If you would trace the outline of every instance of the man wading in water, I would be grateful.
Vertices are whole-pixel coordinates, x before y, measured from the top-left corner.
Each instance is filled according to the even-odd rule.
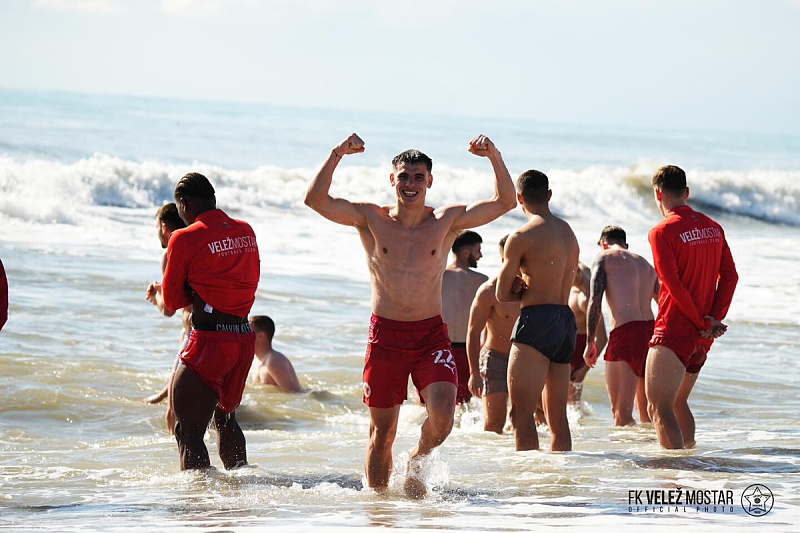
[[[371,422],[365,469],[369,487],[379,491],[387,489],[393,464],[392,451],[400,408],[406,397],[409,373],[427,409],[418,445],[411,451],[404,491],[411,497],[424,497],[426,489],[421,473],[420,461],[445,440],[452,429],[457,387],[457,371],[446,327],[441,317],[442,278],[449,251],[459,231],[489,223],[515,207],[514,186],[500,153],[487,137],[481,135],[470,141],[469,152],[490,159],[495,175],[495,191],[493,197],[468,205],[454,205],[435,209],[425,205],[426,192],[433,182],[431,158],[416,150],[405,151],[394,158],[389,182],[395,188],[396,202],[388,207],[331,197],[329,193],[334,170],[343,156],[364,152],[364,143],[355,133],[332,150],[308,191],[304,202],[330,221],[357,228],[366,252],[372,290],[371,305],[372,313],[364,373],[364,402],[369,406]]]

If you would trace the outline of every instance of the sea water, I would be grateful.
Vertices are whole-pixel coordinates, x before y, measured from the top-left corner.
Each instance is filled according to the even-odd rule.
[[[800,521],[800,302],[800,137],[794,136],[534,122],[74,94],[0,91],[0,252],[10,284],[10,317],[0,336],[0,529],[21,530],[282,530],[391,528],[396,530],[519,531],[567,527],[628,529],[689,527],[701,531],[758,526],[793,532]],[[328,151],[353,131],[366,140],[366,153],[345,158],[333,178],[332,195],[391,204],[390,159],[405,148],[419,148],[435,159],[429,204],[469,203],[492,195],[493,178],[489,161],[467,153],[467,141],[482,132],[494,139],[513,175],[534,167],[550,175],[553,210],[573,225],[586,264],[598,253],[597,238],[604,225],[619,224],[627,230],[631,250],[651,259],[646,231],[660,220],[648,181],[660,164],[678,164],[687,170],[693,205],[722,223],[741,277],[727,320],[729,332],[716,342],[694,390],[691,403],[697,422],[697,448],[670,452],[660,448],[651,425],[613,428],[601,363],[586,376],[583,410],[570,412],[574,451],[550,454],[548,431],[540,428],[543,452],[515,452],[512,434],[484,433],[479,399],[457,414],[456,428],[428,463],[429,494],[422,502],[405,499],[401,487],[408,451],[416,442],[425,410],[411,402],[402,407],[395,448],[395,475],[387,495],[365,489],[363,466],[369,419],[361,398],[361,376],[369,315],[369,278],[357,232],[327,221],[303,205],[303,194]],[[219,207],[253,225],[261,253],[261,280],[252,314],[267,314],[277,322],[276,347],[291,358],[306,392],[290,395],[250,381],[237,414],[246,435],[250,467],[226,473],[215,454],[216,436],[211,430],[206,438],[215,472],[180,472],[175,442],[166,431],[163,406],[145,405],[140,399],[164,387],[179,340],[180,320],[163,318],[143,297],[147,283],[160,278],[161,251],[156,236],[155,209],[171,199],[177,179],[190,170],[205,173],[216,187]],[[518,209],[481,228],[484,256],[477,269],[491,277],[501,265],[494,243],[525,221]],[[749,515],[742,495],[755,483],[771,489],[773,509],[763,517]],[[687,494],[723,494],[723,504],[687,505]],[[681,504],[658,504],[681,493]]]

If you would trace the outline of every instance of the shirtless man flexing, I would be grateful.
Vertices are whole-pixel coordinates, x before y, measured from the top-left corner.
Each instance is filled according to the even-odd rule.
[[[522,310],[513,332],[508,374],[512,422],[515,428],[516,450],[539,449],[539,441],[533,415],[544,390],[544,410],[552,435],[551,450],[568,452],[572,447],[566,409],[570,375],[570,362],[574,354],[577,326],[574,316],[567,303],[578,264],[579,246],[570,225],[550,212],[549,203],[552,194],[547,176],[535,169],[521,174],[517,181],[518,199],[529,221],[510,237],[506,243],[502,268],[498,279],[496,297],[501,302],[520,301]]]
[[[469,362],[469,390],[478,398],[483,398],[484,412],[484,430],[501,434],[506,422],[508,406],[508,393],[507,374],[509,353],[511,348],[511,336],[514,325],[520,313],[519,302],[503,303],[498,301],[496,297],[497,275],[486,282],[479,288],[471,305],[469,320],[467,342],[467,350]],[[504,237],[499,242],[501,258],[508,235]],[[485,340],[481,344],[481,335],[485,330]]]
[[[661,282],[658,313],[646,365],[646,392],[649,410],[661,445],[669,450],[695,446],[695,422],[688,404],[688,399],[714,340],[726,332],[727,326],[721,322],[727,314],[738,280],[738,275],[722,228],[717,222],[687,206],[689,191],[684,170],[670,164],[658,170],[652,179],[656,204],[665,218],[649,232],[655,267]]]
[[[653,333],[654,319],[651,302],[658,297],[659,285],[655,270],[644,258],[628,250],[625,231],[617,226],[608,226],[603,229],[598,243],[602,248],[592,266],[591,288],[587,318],[587,342],[584,355],[587,365],[594,368],[600,351],[595,344],[595,337],[600,319],[602,301],[604,294],[611,314],[611,330],[605,355],[606,367],[606,383],[615,425],[622,426],[635,424],[633,413],[634,398],[637,403],[641,422],[649,422],[644,386],[644,373],[649,341]]]
[[[396,202],[390,206],[353,202],[329,195],[333,172],[343,156],[364,152],[364,143],[355,133],[333,149],[309,188],[304,202],[328,220],[357,228],[366,253],[372,288],[371,305],[372,313],[364,373],[364,401],[369,408],[371,421],[365,468],[369,487],[380,491],[387,489],[393,464],[392,451],[400,408],[406,397],[409,374],[427,408],[427,414],[417,446],[411,451],[405,490],[410,497],[423,497],[426,491],[420,472],[420,460],[446,439],[453,427],[457,385],[457,375],[446,326],[442,320],[441,284],[448,253],[459,231],[491,222],[514,207],[513,184],[500,153],[487,137],[480,135],[469,143],[469,152],[489,159],[495,172],[495,192],[493,197],[470,205],[455,205],[435,209],[425,205],[426,192],[433,182],[431,159],[417,150],[407,150],[393,159],[389,183],[395,188]]]
[[[478,260],[482,257],[481,248],[482,239],[477,232],[466,230],[459,233],[452,246],[454,259],[447,267],[444,273],[442,283],[442,317],[446,325],[451,342],[452,351],[455,357],[458,373],[458,381],[457,404],[468,404],[472,394],[469,387],[470,369],[467,353],[467,331],[470,314],[470,308],[478,288],[488,280],[487,276],[472,269],[477,267]]]
[[[179,447],[181,470],[210,467],[209,455],[203,441],[209,422],[213,419],[218,435],[218,452],[225,468],[230,469],[247,464],[244,435],[236,420],[234,411],[239,405],[253,358],[255,335],[249,325],[247,316],[253,304],[260,275],[260,259],[254,232],[247,223],[233,219],[216,207],[215,191],[205,176],[192,172],[181,178],[174,192],[179,214],[188,226],[174,232],[168,243],[166,268],[162,285],[162,294],[165,306],[171,311],[192,305],[192,328],[188,342],[179,355],[181,361],[174,373],[170,385],[169,397],[176,420],[174,432]]]

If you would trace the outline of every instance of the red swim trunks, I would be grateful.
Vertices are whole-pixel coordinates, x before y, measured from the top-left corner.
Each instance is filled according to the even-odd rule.
[[[649,347],[661,345],[673,351],[686,368],[686,371],[694,374],[700,371],[706,361],[708,353],[713,343],[713,340],[704,339],[698,335],[692,336],[670,337],[658,335],[654,335],[649,342]]]
[[[452,352],[446,325],[440,316],[414,322],[396,321],[372,315],[370,325],[364,372],[363,400],[369,407],[382,408],[391,408],[402,404],[407,396],[409,374],[418,391],[424,390],[430,384],[440,382],[448,382],[458,386],[458,380],[455,358]]]
[[[452,352],[455,358],[458,381],[457,404],[468,404],[472,396],[468,384],[470,376],[469,362],[467,354],[466,343],[461,342],[457,343],[451,343]]]
[[[578,370],[579,369],[586,365],[584,358],[584,352],[586,347],[587,339],[587,334],[577,334],[576,339],[576,343],[574,352],[573,357],[570,363],[572,371]]]
[[[226,413],[231,413],[237,408],[241,400],[249,370],[253,361],[255,342],[255,333],[214,332],[192,329],[188,342],[180,354],[181,361],[198,375],[206,385],[212,389],[219,399],[218,407]]]
[[[649,342],[653,334],[655,320],[628,322],[611,330],[604,359],[607,361],[623,361],[629,364],[639,378],[644,377],[647,355],[649,347]]]

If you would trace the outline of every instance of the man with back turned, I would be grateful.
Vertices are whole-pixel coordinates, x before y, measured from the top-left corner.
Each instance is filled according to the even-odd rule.
[[[695,422],[688,404],[688,399],[714,340],[726,332],[727,326],[721,322],[727,313],[739,278],[722,228],[718,223],[687,205],[689,194],[685,172],[677,166],[668,165],[658,170],[652,179],[655,201],[664,218],[649,233],[655,268],[661,284],[658,300],[659,307],[645,369],[645,388],[649,411],[661,445],[669,450],[695,446]]]
[[[210,466],[209,456],[203,440],[208,424],[213,419],[218,435],[218,452],[225,468],[230,469],[247,464],[244,435],[236,420],[234,411],[239,405],[253,357],[255,338],[247,316],[253,304],[260,275],[260,259],[254,231],[246,222],[232,219],[216,206],[215,190],[202,174],[189,173],[180,180],[175,190],[175,199],[179,213],[188,226],[174,232],[168,243],[166,267],[162,287],[164,305],[172,311],[192,305],[192,328],[188,343],[179,355],[181,361],[174,373],[169,396],[176,419],[174,430],[180,453],[181,469],[203,468]]]
[[[513,332],[508,372],[511,417],[515,430],[516,449],[520,451],[540,448],[534,414],[544,389],[544,410],[552,435],[551,450],[556,451],[570,451],[572,446],[566,410],[568,389],[570,384],[570,365],[575,349],[577,326],[574,315],[567,302],[578,266],[579,245],[569,224],[552,213],[548,205],[552,194],[547,176],[534,169],[521,174],[517,181],[518,199],[528,219],[527,223],[509,237],[505,245],[504,258],[496,289],[497,299],[502,302],[518,301],[522,308]]]

